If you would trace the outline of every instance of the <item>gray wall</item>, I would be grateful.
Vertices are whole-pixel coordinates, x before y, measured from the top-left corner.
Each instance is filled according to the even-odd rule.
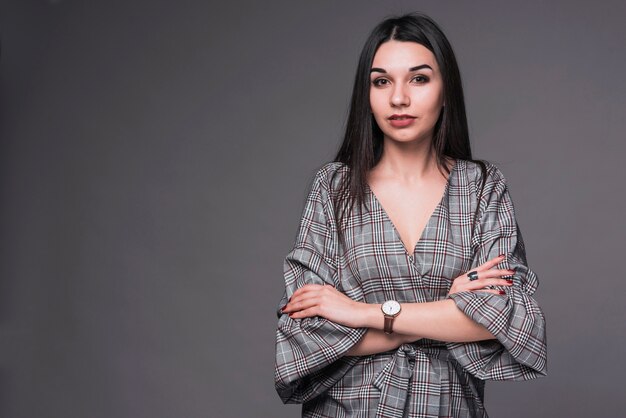
[[[625,116],[624,48],[626,9],[623,2],[543,1],[506,2],[410,1],[223,2],[142,0],[88,1],[3,0],[0,6],[2,53],[0,64],[0,417],[296,417],[300,407],[282,405],[273,388],[275,309],[282,293],[282,263],[294,240],[307,188],[316,168],[333,157],[340,139],[358,54],[369,29],[388,14],[420,10],[433,16],[446,31],[458,55],[465,86],[474,154],[497,164],[509,180],[530,263],[541,279],[537,297],[548,318],[549,377],[520,383],[488,382],[486,404],[493,417],[613,416],[622,409],[626,309],[623,302],[626,286],[623,273]]]

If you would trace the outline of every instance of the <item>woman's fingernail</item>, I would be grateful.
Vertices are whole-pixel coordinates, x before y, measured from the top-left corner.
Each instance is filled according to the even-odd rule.
[[[501,254],[497,257],[504,257],[505,255],[506,254]]]
[[[511,279],[506,279],[506,280],[509,284],[513,284],[513,280]]]
[[[505,293],[505,291],[501,290],[499,292],[500,295],[504,295]]]

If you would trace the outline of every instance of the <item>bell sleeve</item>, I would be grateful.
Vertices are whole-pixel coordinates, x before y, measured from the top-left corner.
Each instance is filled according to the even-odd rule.
[[[477,266],[504,253],[506,257],[496,268],[514,269],[513,286],[494,287],[506,291],[505,295],[466,291],[449,295],[459,309],[476,322],[486,327],[497,339],[465,343],[447,343],[450,353],[466,371],[483,380],[529,380],[547,374],[546,324],[544,315],[533,295],[538,285],[537,275],[528,267],[522,235],[515,217],[513,203],[504,177],[498,168],[489,163],[486,183],[479,204],[480,221],[476,225],[472,240],[477,252],[472,266]]]
[[[284,260],[284,269],[285,291],[277,310],[278,324],[276,335],[275,366],[275,387],[283,403],[303,403],[324,392],[342,378],[349,369],[358,361],[358,357],[343,356],[366,332],[365,328],[356,329],[337,324],[321,317],[293,319],[280,311],[296,290],[306,284],[329,284],[341,291],[341,286],[338,282],[337,263],[337,232],[329,192],[328,172],[323,168],[317,172],[304,207],[295,244]]]

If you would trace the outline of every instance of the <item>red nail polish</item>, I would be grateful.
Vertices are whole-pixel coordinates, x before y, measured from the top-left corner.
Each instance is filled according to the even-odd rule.
[[[505,293],[505,291],[501,290],[499,292],[500,295],[504,295]]]
[[[513,283],[513,280],[511,279],[506,279],[507,282],[511,284]]]

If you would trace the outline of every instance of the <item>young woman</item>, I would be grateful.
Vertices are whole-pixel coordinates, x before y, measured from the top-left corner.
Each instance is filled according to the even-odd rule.
[[[525,380],[546,374],[545,316],[532,296],[538,285],[537,276],[527,265],[524,245],[505,178],[494,164],[472,159],[460,75],[451,46],[439,27],[429,17],[415,13],[383,21],[371,33],[360,56],[344,141],[334,161],[324,164],[317,172],[304,209],[294,248],[287,256],[284,264],[285,292],[278,311],[275,375],[276,388],[284,403],[303,403],[303,417],[487,417],[483,402],[484,380]]]

